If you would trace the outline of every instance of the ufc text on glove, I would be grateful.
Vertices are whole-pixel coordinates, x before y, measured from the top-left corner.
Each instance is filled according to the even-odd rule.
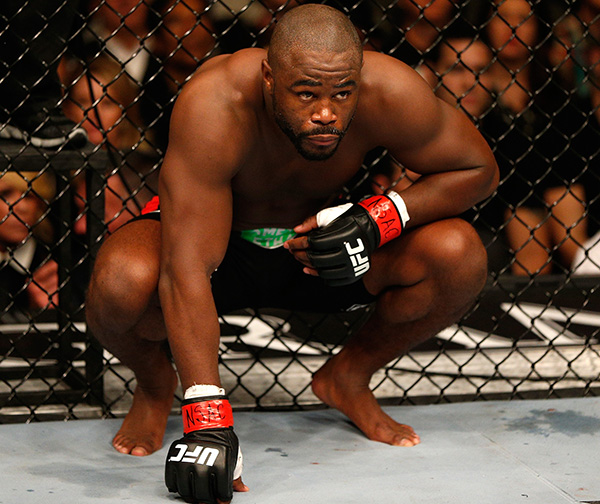
[[[217,499],[223,501],[230,501],[233,496],[233,480],[241,475],[241,459],[238,439],[233,430],[233,419],[232,408],[226,396],[215,396],[183,401],[182,410],[184,429],[184,437],[172,443],[167,454],[165,470],[165,482],[169,491],[178,493],[186,502],[217,503]]]
[[[307,252],[308,258],[321,277],[328,285],[335,286],[347,285],[356,281],[370,269],[370,254],[378,247],[399,236],[410,218],[402,197],[391,190],[388,194],[367,197],[357,204],[348,204],[326,209],[317,214],[317,222],[320,227],[311,231],[307,235],[309,246]]]

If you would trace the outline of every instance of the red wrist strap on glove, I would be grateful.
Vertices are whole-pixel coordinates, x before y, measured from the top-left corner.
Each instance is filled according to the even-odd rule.
[[[401,233],[403,228],[403,223],[398,209],[392,200],[388,197],[383,195],[369,197],[357,203],[367,210],[371,217],[378,227],[380,238],[378,246],[381,246],[393,239],[398,237]]]
[[[193,402],[185,402],[182,406],[182,415],[184,427],[184,434],[199,430],[218,428],[228,428],[234,426],[232,408],[228,399],[221,398],[205,399],[205,400]]]

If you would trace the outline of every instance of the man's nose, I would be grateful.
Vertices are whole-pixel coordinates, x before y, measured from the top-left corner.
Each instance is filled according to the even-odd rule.
[[[311,117],[311,121],[315,123],[328,125],[327,124],[335,123],[337,120],[337,116],[331,105],[330,101],[323,101],[318,104]]]

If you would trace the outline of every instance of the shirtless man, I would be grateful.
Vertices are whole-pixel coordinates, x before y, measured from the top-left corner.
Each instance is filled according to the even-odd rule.
[[[219,381],[218,358],[220,330],[217,313],[241,307],[287,306],[293,309],[338,310],[375,301],[374,314],[346,346],[313,375],[312,390],[324,403],[343,412],[369,439],[398,446],[414,446],[420,439],[410,426],[397,423],[382,411],[368,385],[375,371],[457,320],[470,306],[486,280],[486,252],[476,233],[468,223],[454,217],[489,195],[497,185],[497,166],[487,145],[465,115],[435,97],[426,83],[409,67],[380,53],[364,52],[355,30],[344,15],[329,7],[311,4],[291,9],[278,23],[268,51],[250,48],[209,60],[181,94],[174,109],[168,149],[160,175],[160,213],[153,211],[121,228],[106,240],[98,255],[87,301],[88,325],[104,346],[134,371],[137,381],[133,404],[112,444],[119,452],[142,456],[160,449],[178,378],[164,348],[167,340],[184,390],[184,438],[173,443],[167,457],[167,487],[187,498],[203,502],[230,501],[233,490],[247,490],[233,469],[238,451],[230,407]],[[359,170],[365,154],[377,146],[385,146],[400,163],[421,175],[417,182],[402,192],[355,205],[327,227],[315,217]],[[292,229],[297,235],[278,248],[264,248],[249,242],[264,228]],[[363,244],[356,273],[349,256]],[[184,463],[181,457],[194,451],[198,463]],[[380,214],[366,211],[373,204]],[[219,488],[210,490],[213,477]],[[393,219],[380,218],[389,211]]]

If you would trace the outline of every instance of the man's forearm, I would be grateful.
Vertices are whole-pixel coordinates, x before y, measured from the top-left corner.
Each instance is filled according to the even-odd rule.
[[[220,381],[218,369],[218,358],[220,334],[219,322],[210,287],[210,278],[203,281],[174,281],[170,275],[162,273],[159,283],[159,294],[170,347],[178,372],[184,390],[194,384],[203,384],[220,385]]]
[[[402,192],[401,194],[407,206],[410,217],[409,227],[419,226],[433,221],[459,215],[466,211],[492,194],[498,182],[497,166],[494,162],[478,168],[423,175],[413,184]]]

